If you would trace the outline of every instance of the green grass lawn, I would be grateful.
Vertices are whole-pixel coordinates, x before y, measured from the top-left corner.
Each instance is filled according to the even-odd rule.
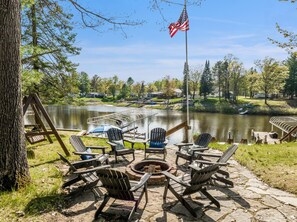
[[[255,145],[251,146],[245,145],[240,145],[234,157],[241,165],[245,166],[256,174],[260,178],[265,182],[271,186],[279,189],[288,191],[297,195],[297,142],[290,142],[292,143],[287,143],[272,145]],[[228,147],[225,145],[212,144],[212,147],[223,151]]]
[[[59,169],[62,163],[58,157],[57,152],[64,153],[56,140],[54,138],[54,143],[50,145],[47,141],[33,145],[28,145],[27,148],[31,156],[29,160],[30,170],[32,181],[28,186],[17,191],[0,193],[0,221],[42,221],[42,215],[44,212],[59,211],[65,208],[65,196],[60,188],[62,184],[63,180],[62,174]],[[279,145],[256,145],[254,146],[240,145],[234,157],[243,165],[251,170],[265,182],[275,187],[297,194],[297,184],[296,180],[297,176],[297,142],[292,142]],[[82,137],[85,145],[107,145],[104,139]],[[69,137],[74,132],[60,132],[61,137],[70,153],[74,151],[69,142]],[[210,146],[222,150],[226,149],[228,145],[219,145],[214,143]],[[17,214],[20,210],[25,213],[24,217],[18,218]],[[135,148],[143,149],[143,144],[136,144]],[[70,160],[80,159],[77,156],[71,155]]]

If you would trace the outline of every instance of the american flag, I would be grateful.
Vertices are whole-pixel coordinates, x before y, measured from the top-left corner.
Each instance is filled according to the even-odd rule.
[[[178,30],[185,31],[189,30],[189,22],[188,15],[186,9],[186,7],[185,6],[177,22],[175,23],[171,23],[168,28],[169,28],[169,31],[170,37],[173,37],[176,33]]]

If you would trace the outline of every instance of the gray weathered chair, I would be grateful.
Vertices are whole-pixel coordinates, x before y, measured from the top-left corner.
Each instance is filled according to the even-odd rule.
[[[168,172],[163,171],[163,173],[166,177],[167,181],[166,181],[163,199],[166,200],[167,193],[169,189],[173,194],[190,213],[195,217],[197,217],[195,210],[191,206],[185,199],[184,196],[186,196],[199,192],[205,196],[214,204],[220,209],[220,204],[207,190],[207,186],[211,181],[213,175],[218,171],[219,167],[216,165],[212,165],[206,167],[202,169],[198,169],[192,166],[191,167],[192,169],[191,174],[187,174],[180,177],[176,177]]]
[[[233,144],[225,151],[221,155],[219,154],[211,154],[203,152],[198,152],[197,154],[201,156],[201,159],[197,160],[196,159],[193,163],[194,166],[199,166],[197,167],[202,168],[208,165],[212,165],[215,164],[221,166],[225,166],[228,164],[227,162],[234,154],[238,148],[238,146],[234,144]],[[234,185],[232,181],[228,180],[229,176],[229,174],[228,172],[223,170],[220,168],[216,174],[214,175],[213,180],[216,180],[224,183],[233,187]],[[216,161],[210,160],[212,159],[207,159],[207,157],[210,157],[218,159]]]
[[[115,161],[117,164],[117,157],[126,155],[131,154],[133,155],[133,161],[135,160],[134,147],[134,142],[127,139],[124,139],[123,136],[122,130],[121,130],[117,128],[110,128],[107,132],[108,140],[110,141],[106,142],[111,146],[111,154],[112,152],[115,156]],[[131,149],[126,147],[125,146],[125,142],[127,142],[131,143]]]
[[[196,153],[196,152],[203,151],[208,149],[208,146],[212,139],[212,136],[208,133],[201,133],[194,143],[179,143],[174,145],[178,146],[178,150],[176,153],[176,163],[178,166],[178,159],[181,158],[182,158],[192,163],[193,160],[198,158],[198,156]]]
[[[92,159],[74,162],[72,163],[60,153],[58,151],[58,154],[63,162],[64,162],[69,166],[69,170],[66,174],[70,173],[72,174],[72,178],[67,181],[63,183],[62,187],[63,189],[72,185],[80,181],[84,181],[84,184],[78,188],[75,192],[76,193],[80,193],[90,189],[93,193],[96,199],[100,197],[102,193],[99,188],[101,185],[101,181],[100,183],[99,178],[96,174],[96,171],[100,169],[110,168],[110,166],[108,165],[102,165],[107,161],[105,160],[109,158],[107,154],[98,158],[94,158]],[[84,168],[83,170],[80,168]]]
[[[91,158],[103,156],[105,153],[105,149],[108,147],[102,146],[85,146],[83,142],[80,137],[75,135],[71,135],[69,140],[71,145],[72,145],[75,150],[74,154],[79,155],[80,155],[81,159],[84,160],[91,159]],[[98,153],[92,153],[93,148],[95,150],[101,150],[102,154]],[[107,165],[108,163],[108,158],[106,161]]]
[[[159,154],[163,154],[163,160],[165,160],[166,156],[166,148],[165,148],[167,144],[166,135],[166,130],[162,128],[155,128],[151,130],[150,135],[150,139],[148,140],[149,144],[149,147],[145,147],[144,154],[144,159],[146,159],[146,154],[148,153]]]
[[[134,213],[137,209],[140,202],[144,193],[146,198],[146,202],[148,201],[147,186],[147,182],[151,174],[147,173],[143,175],[139,182],[133,181],[135,182],[129,181],[128,177],[125,173],[118,171],[114,169],[102,169],[96,172],[101,181],[103,186],[108,192],[104,195],[104,199],[100,206],[97,210],[95,214],[95,219],[97,219],[110,198],[129,201],[134,201],[135,204],[129,215],[128,220],[130,220]]]

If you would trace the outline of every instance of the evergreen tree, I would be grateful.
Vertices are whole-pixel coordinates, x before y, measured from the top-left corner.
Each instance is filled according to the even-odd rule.
[[[221,65],[222,75],[222,85],[223,95],[225,100],[230,100],[230,74],[228,68],[229,64],[227,60],[226,61],[226,57],[224,61]]]
[[[129,93],[129,89],[126,83],[124,83],[122,87],[120,92],[119,97],[120,98],[126,99],[128,97]]]
[[[129,91],[129,94],[131,94],[132,90],[132,86],[134,82],[133,78],[131,77],[128,78],[126,83]]]
[[[88,76],[88,74],[84,72],[81,72],[79,76],[79,88],[81,96],[86,96],[90,91],[90,82]]]
[[[288,95],[289,95],[292,100],[294,97],[294,95],[297,96],[297,53],[292,53],[290,57],[287,59],[288,73],[288,77],[285,81],[284,92]]]
[[[201,77],[200,84],[200,96],[203,95],[205,100],[207,98],[207,94],[208,96],[213,90],[213,81],[210,69],[209,61],[207,60],[205,64],[205,66]]]
[[[73,46],[76,34],[72,34],[72,25],[70,21],[72,17],[72,15],[65,13],[63,8],[59,5],[57,1],[51,0],[36,0],[34,1],[22,1],[27,3],[23,5],[22,16],[22,44],[23,56],[22,60],[24,76],[23,81],[31,80],[24,85],[28,86],[22,90],[26,93],[31,93],[35,92],[46,98],[50,91],[55,92],[56,96],[63,97],[68,93],[65,89],[69,90],[70,86],[64,87],[66,83],[70,83],[74,80],[66,80],[73,78],[77,65],[71,62],[68,58],[69,55],[75,55],[79,54],[80,49]],[[43,85],[47,85],[46,89]]]
[[[215,76],[216,78],[216,85],[218,88],[219,101],[220,99],[221,101],[221,94],[223,86],[223,80],[222,82],[223,76],[223,72],[224,72],[222,68],[223,68],[222,64],[224,63],[221,61],[217,61],[219,62],[216,62],[212,70],[214,78]]]

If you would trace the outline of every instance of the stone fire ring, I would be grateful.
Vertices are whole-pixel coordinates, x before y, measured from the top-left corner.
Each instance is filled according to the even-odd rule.
[[[146,165],[155,165],[159,164],[161,166],[161,170],[164,171],[166,171],[176,176],[177,170],[175,167],[173,167],[168,163],[164,161],[153,159],[155,160],[143,160],[139,162],[135,163],[133,163],[127,166],[125,171],[131,180],[140,180],[140,178],[146,173],[139,170],[144,167]],[[161,173],[153,173],[149,180],[148,181],[148,185],[163,185],[165,181],[165,176]]]

